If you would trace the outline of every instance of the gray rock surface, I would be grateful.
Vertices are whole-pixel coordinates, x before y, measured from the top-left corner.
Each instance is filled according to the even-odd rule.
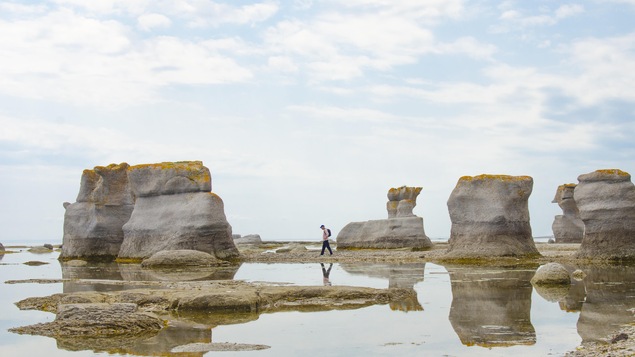
[[[208,169],[199,161],[139,165],[128,168],[131,190],[138,196],[131,217],[123,227],[124,237],[119,253],[119,258],[143,259],[163,250],[197,250],[215,255],[218,259],[230,259],[240,255],[232,240],[232,229],[226,219],[223,202],[219,196],[211,192],[211,177]]]
[[[421,187],[414,187],[402,186],[398,188],[392,188],[389,190],[387,195],[389,200],[387,204],[388,218],[403,217],[414,217],[413,210],[416,205],[416,199],[422,189]]]
[[[531,283],[535,285],[565,285],[568,287],[571,283],[571,279],[568,270],[562,265],[558,263],[551,262],[546,264],[539,267],[534,275],[531,280]]]
[[[4,253],[5,249],[2,243],[0,243],[0,251],[3,251]]]
[[[256,234],[250,234],[248,235],[242,236],[238,235],[238,237],[234,237],[233,240],[235,244],[261,244],[262,242],[260,235]]]
[[[561,215],[556,215],[552,225],[552,229],[556,243],[581,243],[584,233],[584,222],[580,219],[578,207],[574,199],[574,190],[576,186],[575,184],[565,184],[559,186],[552,203],[557,203],[564,213]]]
[[[59,257],[63,260],[77,257],[92,258],[104,258],[113,259],[118,253],[124,236],[122,227],[129,219],[134,207],[134,198],[128,180],[127,171],[130,165],[123,163],[118,165],[112,164],[106,167],[98,166],[91,170],[84,170],[81,180],[79,193],[76,202],[69,205],[65,203],[64,230],[62,251]]]
[[[528,176],[486,175],[460,177],[447,202],[450,218],[452,222],[449,246],[446,257],[451,259],[474,258],[483,258],[504,256],[519,257],[540,256],[532,237],[528,207],[528,199],[533,189],[533,179]]]
[[[146,334],[151,331],[159,331],[163,326],[163,321],[150,313],[138,312],[136,303],[116,303],[110,304],[99,303],[59,304],[56,319],[52,322],[11,329],[12,332],[23,334],[35,334],[54,337],[61,336],[109,336]]]
[[[201,251],[191,250],[169,250],[167,251],[159,251],[148,258],[143,260],[141,264],[142,267],[155,267],[198,266],[214,266],[219,265],[223,262],[219,260],[212,255]]]
[[[346,225],[337,235],[337,249],[360,248],[408,248],[427,249],[432,247],[432,243],[424,232],[423,218],[415,216],[412,211],[416,204],[416,199],[422,188],[404,186],[389,189],[387,196],[389,200],[387,204],[388,219],[374,220],[362,222],[352,222]]]
[[[423,218],[419,217],[401,217],[378,220],[372,220],[364,222],[352,222],[343,227],[337,236],[337,249],[360,248],[413,248],[426,249],[432,247],[432,243],[429,238],[425,235],[423,224]]]
[[[631,181],[631,174],[617,169],[606,169],[578,176],[579,183],[574,190],[574,197],[580,212],[580,217],[585,225],[585,233],[578,254],[578,258],[597,259],[635,259],[635,186]]]

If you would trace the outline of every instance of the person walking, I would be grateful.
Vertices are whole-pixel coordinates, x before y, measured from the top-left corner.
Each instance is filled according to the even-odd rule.
[[[323,241],[321,253],[320,255],[324,255],[325,249],[329,249],[330,255],[333,255],[330,245],[328,240],[330,235],[330,230],[328,229],[323,225],[319,226],[323,231],[323,235],[322,237]]]

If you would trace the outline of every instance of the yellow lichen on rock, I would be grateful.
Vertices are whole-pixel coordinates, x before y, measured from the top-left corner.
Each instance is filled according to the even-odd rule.
[[[600,173],[609,175],[626,176],[630,176],[630,174],[626,172],[619,169],[599,169],[601,170],[596,170],[597,173]]]

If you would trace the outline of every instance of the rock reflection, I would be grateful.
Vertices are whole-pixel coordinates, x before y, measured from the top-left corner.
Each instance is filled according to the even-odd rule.
[[[387,279],[389,288],[397,288],[414,289],[414,285],[424,280],[425,263],[399,264],[346,264],[344,263],[339,265],[347,272],[352,275],[362,275],[370,277]],[[404,300],[390,303],[390,309],[398,311],[420,311],[424,309],[422,308],[415,294],[414,298]]]
[[[578,333],[584,342],[603,341],[607,337],[617,332],[622,325],[633,323],[634,319],[632,310],[635,306],[635,267],[631,266],[582,266],[580,267],[587,275],[583,281],[586,288],[586,299],[583,304],[577,325]]]
[[[235,265],[223,267],[201,267],[158,269],[146,269],[137,264],[119,264],[114,263],[98,263],[81,266],[70,266],[62,263],[63,292],[68,293],[83,291],[95,291],[100,292],[126,290],[147,287],[141,282],[163,281],[186,281],[209,280],[232,280],[241,265]],[[133,282],[140,282],[137,286]],[[126,285],[120,284],[125,281]]]
[[[487,347],[499,346],[532,345],[536,343],[536,334],[530,318],[532,287],[530,280],[534,274],[534,270],[529,270],[458,265],[445,267],[450,274],[453,299],[449,316],[449,320],[462,343],[469,346],[476,345]]]
[[[205,343],[210,343],[212,334],[211,329],[204,327],[195,327],[184,325],[178,326],[169,326],[163,329],[157,334],[144,337],[140,336],[128,337],[103,337],[99,338],[73,337],[56,337],[58,348],[70,351],[83,351],[87,350],[97,352],[103,352],[144,356],[152,356],[171,355],[169,352],[175,347],[185,344],[200,342]],[[183,354],[179,353],[178,356],[202,356],[204,353],[193,353]]]

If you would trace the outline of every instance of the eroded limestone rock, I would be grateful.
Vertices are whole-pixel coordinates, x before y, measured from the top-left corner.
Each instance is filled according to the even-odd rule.
[[[346,225],[337,235],[337,249],[358,248],[407,248],[427,249],[432,247],[432,243],[425,233],[423,223],[423,218],[413,215],[413,209],[416,205],[416,199],[422,187],[411,187],[404,186],[397,188],[391,188],[387,195],[389,200],[387,204],[388,219],[374,220],[362,222],[352,222]]]
[[[403,217],[414,217],[413,210],[416,205],[416,199],[423,187],[414,187],[402,186],[398,188],[391,188],[388,192],[388,198],[389,200],[387,204],[388,218]]]
[[[584,222],[580,219],[578,207],[574,199],[574,190],[576,186],[575,184],[565,184],[559,186],[552,203],[557,203],[563,211],[563,215],[556,215],[552,227],[555,240],[558,243],[580,243],[584,234]]]
[[[467,176],[461,177],[451,194],[447,203],[452,224],[448,250],[446,254],[447,258],[482,258],[502,256],[525,257],[539,256],[539,254],[532,237],[528,207],[528,199],[532,191],[533,179],[527,176],[487,175],[473,176]]]
[[[114,164],[105,167],[97,166],[91,170],[84,170],[81,180],[79,193],[75,203],[65,205],[63,245],[60,259],[71,259],[76,257],[91,258],[104,258],[111,259],[117,256],[124,237],[122,227],[128,220],[133,210],[135,201],[128,180],[127,171],[129,166],[126,162],[118,165]]]
[[[123,228],[125,238],[119,251],[119,258],[132,258],[143,259],[163,250],[197,250],[213,254],[220,259],[229,259],[240,255],[232,240],[232,229],[226,219],[223,202],[219,196],[211,192],[211,177],[208,169],[199,161],[138,165],[129,168],[129,177],[132,190],[137,197],[134,209],[130,218]]]
[[[579,182],[574,191],[574,197],[580,212],[580,216],[585,226],[585,233],[578,254],[578,258],[599,259],[635,259],[635,186],[631,181],[631,174],[617,169],[607,169],[581,175],[577,178]]]

